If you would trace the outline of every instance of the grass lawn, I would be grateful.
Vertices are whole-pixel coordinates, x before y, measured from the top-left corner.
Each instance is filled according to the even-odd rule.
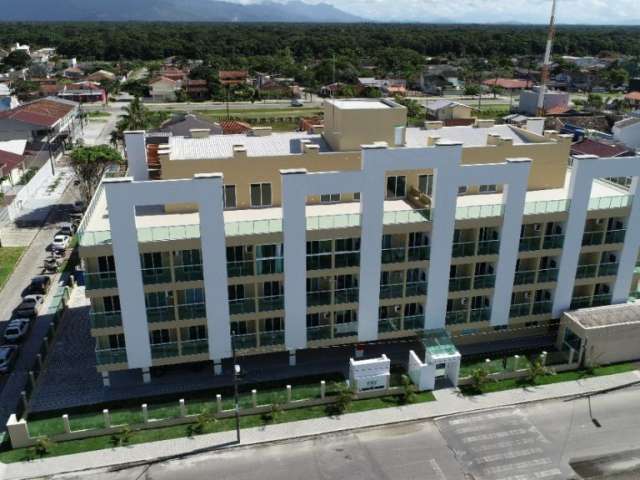
[[[17,263],[25,249],[25,247],[0,247],[0,291],[13,271]]]
[[[542,376],[533,384],[525,378],[502,380],[494,382],[489,382],[482,386],[479,391],[468,384],[459,388],[463,394],[470,396],[513,389],[544,385],[584,379],[589,378],[633,371],[637,368],[637,363],[622,363],[620,364],[598,367],[592,370],[580,370],[564,372]]]
[[[310,108],[300,107],[302,108],[283,109],[285,108],[273,109],[267,109],[269,108],[248,110],[238,109],[229,111],[230,116],[244,118],[263,118],[296,117],[311,116],[320,114],[323,110],[316,108]],[[204,111],[197,111],[196,113],[201,116],[213,119],[225,119],[227,114],[226,110],[206,110]]]
[[[87,112],[87,116],[92,119],[103,118],[108,118],[112,115],[108,112],[97,111]]]
[[[328,416],[325,405],[284,411],[277,415],[275,421],[271,421],[259,415],[240,417],[241,428],[259,427],[273,423],[284,423]],[[52,445],[47,456],[58,456],[114,447],[115,441],[110,435],[88,439],[56,443]],[[130,445],[189,436],[188,425],[179,426],[133,432],[128,443]],[[347,409],[346,413],[360,412],[397,406],[401,404],[399,397],[379,398],[353,401]],[[47,434],[51,435],[62,431],[62,422],[59,418],[29,422],[29,429],[32,436]],[[0,461],[6,463],[29,460],[35,457],[32,449],[17,449],[0,452]],[[71,418],[71,426],[73,430],[82,428],[99,427],[103,426],[101,414],[91,416]],[[140,411],[112,411],[112,424],[136,423],[142,420]],[[202,434],[235,430],[235,420],[232,418],[207,423]],[[177,401],[175,406],[164,405],[149,409],[149,418],[160,418],[178,415]],[[211,402],[187,402],[188,413],[199,413],[213,406]],[[308,398],[316,393],[315,389],[305,390],[310,387],[302,386],[292,391],[293,398]],[[432,392],[423,392],[416,395],[415,403],[435,401]],[[271,399],[274,393],[265,391],[264,395]],[[241,399],[241,403],[247,403],[247,395]],[[226,401],[225,408],[230,407],[230,401]]]

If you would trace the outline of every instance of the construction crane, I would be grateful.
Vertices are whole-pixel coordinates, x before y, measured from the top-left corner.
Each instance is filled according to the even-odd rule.
[[[549,81],[550,75],[551,55],[556,32],[556,26],[555,22],[557,1],[553,0],[551,16],[547,42],[544,60],[541,73],[541,83],[539,88],[539,92],[537,108],[537,116],[544,116],[545,114],[544,102],[547,85]]]

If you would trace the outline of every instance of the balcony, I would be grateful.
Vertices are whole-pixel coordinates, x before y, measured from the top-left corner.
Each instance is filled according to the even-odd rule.
[[[179,350],[177,342],[169,342],[171,343],[151,344],[151,353],[152,359],[157,359],[175,357],[179,356]]]
[[[245,314],[254,313],[256,309],[255,300],[254,298],[244,298],[242,299],[235,299],[229,301],[229,305],[230,315],[238,315]]]
[[[360,252],[355,252],[353,253],[335,253],[335,268],[339,268],[358,267],[360,263]]]
[[[174,271],[175,277],[176,282],[182,282],[199,281],[203,280],[203,274],[202,265],[190,265],[186,266],[176,266]]]
[[[551,313],[553,305],[553,301],[540,301],[538,302],[534,302],[532,311],[532,315],[538,315],[547,314]]]
[[[464,243],[454,243],[452,249],[452,257],[460,257],[475,256],[475,242],[466,242]]]
[[[428,287],[426,282],[412,282],[406,284],[405,295],[406,297],[419,296],[426,296]]]
[[[546,269],[538,271],[538,283],[556,282],[558,277],[559,272],[559,268],[554,268],[550,269]]]
[[[522,285],[531,284],[535,283],[536,275],[536,271],[516,271],[514,279],[514,285]]]
[[[308,255],[306,258],[306,267],[307,271],[319,270],[332,268],[332,258],[331,254],[325,254],[323,255]]]
[[[235,348],[239,350],[243,350],[257,348],[257,333],[251,333],[250,334],[236,335],[232,336],[231,340]]]
[[[612,294],[598,294],[593,296],[592,305],[594,307],[601,306],[610,305],[612,301]]]
[[[571,302],[570,309],[574,310],[591,307],[592,299],[593,298],[588,296],[586,297],[577,297],[573,298]]]
[[[197,340],[193,340],[185,341],[181,342],[181,352],[183,356],[207,354],[209,350],[208,345],[208,339],[199,339]]]
[[[487,289],[494,288],[495,285],[496,275],[493,274],[489,275],[479,275],[474,277],[474,289]]]
[[[409,247],[408,252],[408,261],[426,261],[430,259],[430,246],[417,246],[415,247]]]
[[[314,341],[327,340],[332,338],[332,325],[321,325],[323,326],[307,327],[307,341]]]
[[[283,273],[284,269],[284,263],[283,258],[275,258],[271,259],[262,259],[256,260],[256,275],[265,275],[278,274]]]
[[[359,288],[349,288],[347,289],[335,290],[335,304],[357,303],[359,300]]]
[[[263,297],[258,298],[258,308],[260,312],[280,310],[284,308],[284,295],[275,296]]]
[[[490,241],[483,241],[479,242],[478,247],[478,255],[495,255],[499,253],[500,244],[500,240],[492,240]]]
[[[175,314],[175,310],[174,306],[165,306],[161,307],[151,307],[146,309],[148,323],[157,323],[175,321],[176,319]]]
[[[254,276],[254,266],[253,261],[249,260],[250,261],[227,262],[227,275],[231,278],[235,277],[250,276]]]
[[[383,264],[400,263],[405,261],[405,248],[403,247],[401,248],[383,249],[381,255],[381,260]]]
[[[106,328],[118,327],[122,326],[122,319],[121,312],[117,311],[111,312],[91,312],[90,315],[91,328],[95,329]]]
[[[600,245],[603,243],[604,235],[604,231],[592,231],[583,233],[582,246],[589,246]]]
[[[489,321],[491,317],[491,307],[484,307],[477,309],[472,309],[470,313],[470,322],[473,323],[478,322]]]
[[[626,234],[626,228],[621,230],[611,230],[606,232],[605,239],[605,243],[608,244],[624,243],[625,238]]]
[[[446,312],[446,325],[453,325],[467,323],[468,313],[466,309],[464,310],[452,311]]]
[[[453,277],[455,278],[450,278],[449,283],[449,290],[450,292],[470,290],[471,286],[471,277]]]
[[[260,347],[282,345],[284,344],[285,334],[284,330],[278,331],[262,332],[259,334],[260,340]]]
[[[534,237],[525,237],[520,239],[519,252],[528,252],[540,250],[541,242],[541,236],[536,236]]]
[[[151,285],[167,283],[172,283],[172,269],[169,267],[164,267],[160,268],[156,268],[142,269],[142,277],[144,285]]]
[[[116,271],[111,271],[108,272],[85,273],[84,277],[86,290],[95,290],[102,289],[117,288]]]
[[[378,333],[385,333],[399,331],[401,330],[401,321],[402,321],[401,317],[397,317],[393,318],[379,319],[378,328]]]
[[[206,307],[204,303],[196,303],[194,304],[187,304],[178,306],[178,315],[180,320],[186,320],[206,318]]]
[[[122,348],[120,349],[112,349],[96,350],[95,352],[97,365],[107,365],[127,363],[127,358],[126,349]]]
[[[525,303],[519,304],[511,305],[510,310],[510,318],[524,317],[530,315],[531,309],[531,303]]]
[[[619,264],[617,263],[601,263],[598,270],[598,275],[599,277],[608,276],[616,276],[618,271]]]
[[[358,332],[358,322],[348,322],[346,323],[338,323],[334,325],[334,338],[339,338],[357,336]]]
[[[544,237],[543,244],[543,249],[547,250],[550,249],[562,249],[564,241],[564,237],[563,233],[558,235],[548,235]]]
[[[316,291],[314,292],[307,292],[307,306],[310,307],[312,306],[329,305],[332,303],[332,291]]]
[[[593,278],[597,276],[598,265],[578,265],[576,273],[576,278],[578,279]]]
[[[380,285],[380,299],[400,298],[403,297],[403,284],[394,284],[390,285]]]
[[[403,320],[403,330],[409,331],[412,330],[419,330],[424,328],[425,317],[423,313],[419,315],[405,316]]]

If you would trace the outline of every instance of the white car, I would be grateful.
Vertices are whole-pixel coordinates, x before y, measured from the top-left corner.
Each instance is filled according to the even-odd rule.
[[[52,243],[51,244],[51,249],[54,250],[65,250],[68,246],[70,241],[70,237],[66,235],[62,234],[59,234],[55,235]]]
[[[23,298],[21,303],[14,310],[14,314],[19,317],[27,316],[28,317],[33,317],[37,315],[40,307],[44,301],[44,295],[33,294],[32,295],[28,295]]]
[[[30,325],[30,320],[26,318],[17,318],[10,321],[7,326],[4,332],[4,338],[6,341],[14,343],[19,341],[25,337],[29,329]]]

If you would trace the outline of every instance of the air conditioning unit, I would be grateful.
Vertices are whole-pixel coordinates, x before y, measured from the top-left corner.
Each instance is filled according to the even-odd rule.
[[[394,312],[398,313],[399,312],[401,311],[401,306],[399,305],[395,305],[394,308]]]
[[[462,305],[466,305],[467,303],[467,298],[462,298],[460,302],[461,304]]]
[[[533,226],[535,232],[540,232],[542,228],[542,225],[540,224],[534,224],[534,228]]]

